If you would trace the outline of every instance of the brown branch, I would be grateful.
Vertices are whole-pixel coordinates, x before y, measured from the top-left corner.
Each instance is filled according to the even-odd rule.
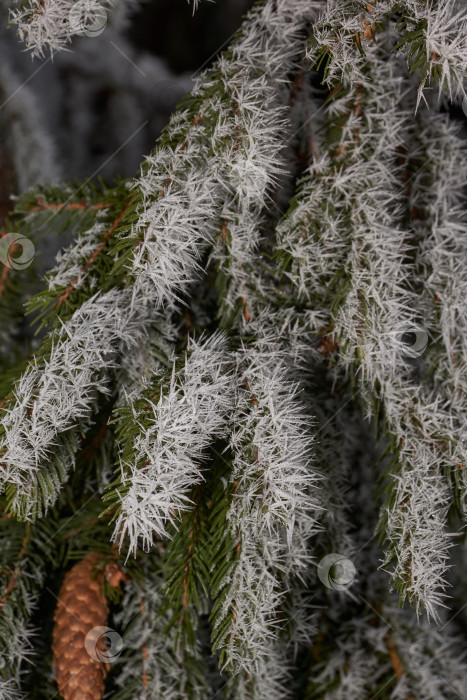
[[[245,297],[242,297],[243,311],[244,318],[246,323],[247,323],[251,320],[251,316],[248,309],[247,302]]]
[[[227,244],[228,240],[228,234],[227,225],[226,221],[224,221],[222,227],[220,235],[222,240],[222,242],[225,246]]]
[[[358,117],[361,111],[362,89],[361,91],[362,85],[360,84],[356,86],[356,91],[355,98],[352,102],[352,107],[350,111],[354,111],[355,115]],[[344,152],[348,145],[346,142],[336,149],[333,155],[334,158]],[[359,129],[357,125],[353,138],[355,143],[357,142],[360,136]],[[340,86],[339,84],[330,94],[328,99],[333,95]]]
[[[303,79],[303,75],[304,67],[300,67],[295,77],[290,91],[288,103],[288,106],[291,110],[293,107],[298,93],[301,88],[301,84]]]
[[[112,418],[111,414],[108,419],[101,427],[98,432],[94,437],[89,444],[82,452],[80,456],[80,460],[86,458],[92,453],[92,451],[98,447],[106,432],[109,426],[109,422]]]
[[[324,356],[327,356],[337,350],[339,346],[333,337],[332,333],[325,335],[320,339],[317,348],[321,351]]]
[[[309,146],[314,159],[317,160],[319,156],[313,140],[312,130],[310,124],[311,118],[307,106],[306,100],[302,99],[301,101],[305,119],[303,125],[306,131]],[[301,90],[301,86],[303,82],[304,74],[304,67],[301,67],[295,77],[289,96],[288,106],[291,111],[296,100],[297,93]]]
[[[244,377],[244,381],[246,389],[251,393],[251,399],[254,406],[256,407],[258,406],[258,402],[255,394],[252,393],[251,392],[249,384],[248,380],[245,378]]]
[[[1,402],[0,400],[0,409],[4,407],[7,402],[12,398],[12,394],[8,394]]]
[[[7,601],[8,598],[15,585],[19,575],[16,571],[11,577],[8,583],[3,596],[0,601],[0,612],[3,608],[3,607]]]
[[[58,210],[95,210],[109,208],[113,205],[109,203],[102,203],[90,204],[83,198],[80,203],[51,203],[45,202],[42,198],[38,197],[36,201],[36,206],[29,206],[28,211]]]
[[[398,680],[404,673],[403,667],[393,642],[388,635],[384,639],[390,658],[393,669]]]
[[[389,655],[394,672],[398,680],[405,674],[404,670],[399,656],[396,648],[391,638],[387,635],[384,639]],[[413,700],[412,696],[408,696],[407,700]]]
[[[184,315],[186,325],[188,334],[191,334],[193,330],[193,324],[191,318],[191,317],[188,311],[186,311]]]

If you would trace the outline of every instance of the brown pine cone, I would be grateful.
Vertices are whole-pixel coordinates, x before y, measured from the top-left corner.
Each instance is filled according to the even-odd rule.
[[[63,700],[101,700],[105,689],[105,679],[110,667],[105,661],[105,638],[98,629],[94,634],[95,638],[94,649],[103,655],[104,662],[92,658],[85,646],[86,635],[94,628],[107,625],[109,608],[102,590],[105,574],[104,569],[92,577],[93,571],[101,559],[101,555],[93,553],[72,567],[65,575],[59,594],[54,617],[53,642],[52,646],[54,671],[60,694]],[[93,641],[90,634],[88,638],[88,647],[93,648]]]

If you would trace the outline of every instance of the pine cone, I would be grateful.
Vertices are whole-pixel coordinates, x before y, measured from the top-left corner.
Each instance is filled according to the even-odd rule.
[[[53,642],[52,646],[55,675],[61,697],[65,700],[100,700],[104,694],[106,677],[110,666],[91,657],[85,647],[85,636],[95,627],[106,626],[109,612],[109,608],[102,589],[105,574],[103,570],[93,577],[93,571],[101,558],[99,554],[92,553],[72,567],[65,576],[59,594],[54,617]],[[101,637],[94,645],[99,652],[105,652],[105,640]]]

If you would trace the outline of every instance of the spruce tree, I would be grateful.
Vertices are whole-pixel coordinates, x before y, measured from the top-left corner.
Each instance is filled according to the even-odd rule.
[[[198,76],[134,178],[32,185],[48,147],[37,127],[28,178],[20,185],[0,239],[0,699],[86,700],[267,700],[454,700],[467,695],[465,507],[467,492],[467,218],[466,211],[467,151],[459,120],[467,71],[467,10],[462,0],[258,0],[226,50]],[[21,0],[10,11],[10,21],[31,53],[40,58],[64,48],[83,27],[96,30],[111,1]],[[58,239],[68,241],[44,275],[35,262],[34,253]]]

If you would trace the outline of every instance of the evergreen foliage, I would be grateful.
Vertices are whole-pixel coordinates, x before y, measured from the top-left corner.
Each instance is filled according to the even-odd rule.
[[[109,672],[106,697],[123,700],[224,698],[228,700],[449,699],[465,696],[467,685],[466,640],[456,627],[466,603],[465,573],[467,292],[466,146],[447,108],[463,99],[467,65],[467,10],[458,0],[261,0],[251,9],[228,49],[198,77],[134,179],[33,186],[19,195],[1,234],[23,235],[40,251],[45,239],[60,236],[67,242],[41,280],[35,265],[15,270],[13,248],[0,272],[0,699],[51,698],[56,694],[51,653],[53,607],[64,572],[92,552],[99,552],[126,574],[121,593],[104,588],[113,609],[109,625],[121,634],[124,649]],[[29,49],[38,56],[71,40],[68,0],[25,1],[10,13]],[[339,557],[357,573],[343,585]],[[323,560],[338,553],[323,573]]]

